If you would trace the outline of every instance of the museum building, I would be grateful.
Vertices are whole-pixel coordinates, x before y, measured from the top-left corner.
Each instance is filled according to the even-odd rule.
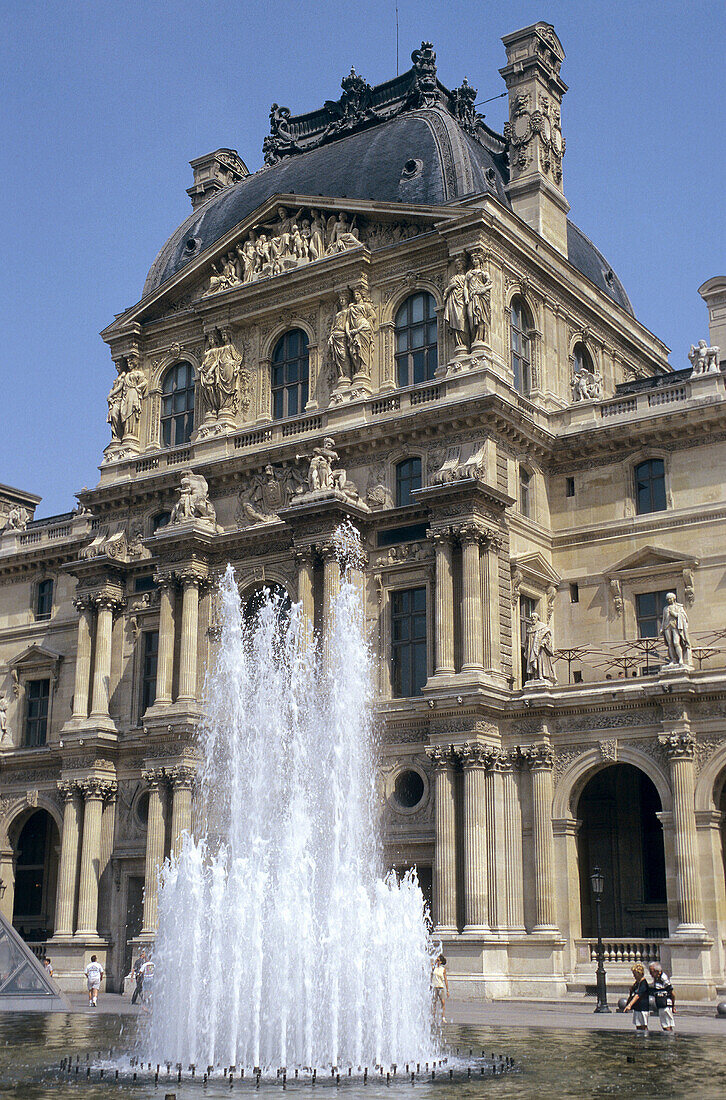
[[[726,395],[718,348],[696,342],[686,369],[672,369],[665,345],[636,320],[627,293],[603,256],[570,218],[563,175],[563,48],[551,25],[538,23],[504,37],[509,118],[502,135],[487,127],[468,81],[449,91],[438,81],[432,44],[422,43],[406,73],[373,87],[352,69],[337,98],[304,115],[273,104],[262,169],[251,174],[236,151],[224,148],[192,161],[191,214],[162,247],[137,302],[103,330],[117,374],[107,399],[110,436],[95,488],[82,490],[74,513],[35,520],[38,496],[0,485],[0,909],[38,954],[48,951],[63,987],[76,989],[92,951],[105,963],[109,989],[120,989],[136,943],[154,938],[157,914],[156,870],[193,824],[197,726],[205,674],[216,640],[216,580],[232,564],[250,615],[266,587],[295,602],[322,639],[340,575],[334,534],[346,517],[361,531],[365,556],[360,578],[375,664],[384,850],[390,868],[416,867],[445,949],[455,995],[557,995],[594,984],[595,921],[591,874],[603,871],[602,926],[609,977],[624,983],[632,961],[661,959],[683,998],[712,998],[726,984],[724,837],[726,761],[726,499]],[[726,280],[718,276],[700,288],[711,312],[711,345],[726,326]]]

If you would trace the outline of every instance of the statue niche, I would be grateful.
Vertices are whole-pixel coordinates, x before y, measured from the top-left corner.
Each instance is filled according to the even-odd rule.
[[[136,356],[130,355],[117,363],[117,376],[108,395],[108,409],[107,422],[111,425],[112,444],[138,444],[139,428],[143,400],[148,390],[148,382]],[[137,449],[132,446],[130,450]]]
[[[449,366],[450,371],[460,369],[460,359],[485,349],[490,337],[491,325],[491,299],[492,279],[484,266],[485,256],[483,248],[477,247],[472,250],[468,267],[464,256],[457,257],[454,262],[455,271],[444,292],[444,317],[453,336],[455,345],[454,363]]]
[[[366,277],[362,276],[351,293],[346,287],[339,294],[338,309],[334,317],[328,339],[328,346],[336,377],[336,384],[331,397],[331,405],[339,404],[348,399],[354,399],[371,392],[371,369],[375,329],[376,313],[371,301]]]

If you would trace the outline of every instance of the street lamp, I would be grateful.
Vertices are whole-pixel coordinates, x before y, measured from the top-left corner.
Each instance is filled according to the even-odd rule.
[[[596,904],[597,936],[597,952],[598,964],[596,974],[596,981],[597,1003],[594,1013],[610,1013],[611,1011],[607,1003],[606,974],[604,967],[604,952],[601,929],[601,898],[604,888],[604,877],[599,867],[595,867],[590,877],[593,892]]]

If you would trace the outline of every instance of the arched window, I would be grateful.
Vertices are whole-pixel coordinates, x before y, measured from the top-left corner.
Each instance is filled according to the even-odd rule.
[[[637,465],[634,470],[635,482],[636,509],[638,514],[643,514],[665,510],[667,505],[666,500],[664,461],[656,458],[647,460]]]
[[[528,472],[526,468],[520,465],[519,470],[519,511],[524,516],[530,518],[532,511],[532,475]]]
[[[531,335],[533,324],[530,313],[523,299],[517,295],[512,301],[510,308],[511,359],[515,389],[522,394],[528,393],[531,387]]]
[[[297,415],[303,411],[308,400],[309,372],[308,338],[306,333],[300,329],[294,329],[285,333],[277,342],[272,357],[272,415],[274,420]]]
[[[412,491],[421,488],[422,482],[422,469],[420,457],[413,457],[396,464],[396,506],[400,507],[414,503],[414,499],[411,495]]]
[[[152,520],[152,533],[155,534],[161,529],[169,524],[171,517],[170,511],[162,511],[155,515]]]
[[[437,322],[434,298],[427,292],[419,292],[407,298],[397,311],[395,321],[395,356],[398,387],[404,387],[433,380],[437,366]]]
[[[574,374],[577,375],[585,371],[590,372],[594,372],[594,367],[592,358],[584,342],[580,341],[575,344],[573,351],[573,366]]]
[[[189,442],[194,425],[195,384],[193,368],[190,363],[183,361],[171,367],[165,375],[162,384],[161,438],[163,446],[168,447],[180,446]]]

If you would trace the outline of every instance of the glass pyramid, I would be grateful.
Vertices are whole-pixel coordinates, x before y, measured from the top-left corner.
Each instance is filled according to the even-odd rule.
[[[52,978],[48,975],[43,966],[2,914],[0,914],[0,1011],[15,1010],[67,1011],[69,1006],[66,999]]]

